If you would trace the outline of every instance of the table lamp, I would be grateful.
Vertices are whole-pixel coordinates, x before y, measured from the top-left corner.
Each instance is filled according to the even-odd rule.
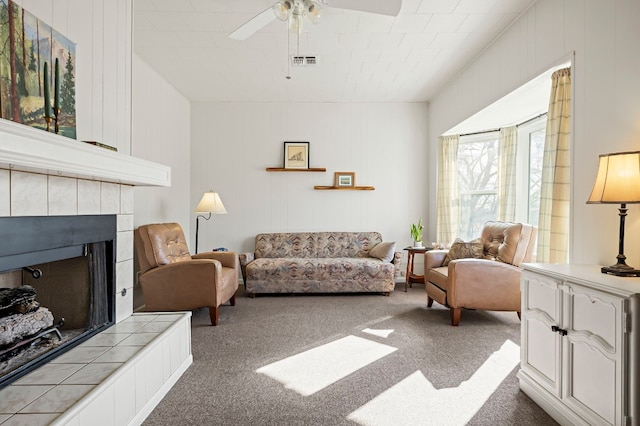
[[[601,268],[601,272],[618,276],[640,276],[640,271],[626,264],[626,257],[624,253],[624,241],[625,219],[627,212],[626,204],[635,203],[640,203],[640,151],[626,152],[599,155],[599,167],[595,183],[587,204],[620,204],[619,213],[620,218],[619,237],[619,252],[616,265]]]
[[[206,216],[199,214],[196,217],[196,228],[195,249],[195,253],[198,254],[198,243],[199,221],[201,217],[206,220],[210,219],[212,214],[228,214],[220,198],[219,194],[211,190],[204,193],[200,201],[195,210],[196,213],[208,213],[208,215]]]

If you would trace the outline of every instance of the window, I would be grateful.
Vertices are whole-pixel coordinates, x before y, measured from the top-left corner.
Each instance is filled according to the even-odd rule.
[[[460,137],[457,160],[460,215],[457,235],[467,241],[478,237],[485,222],[491,220],[496,220],[498,215],[498,197],[499,131]],[[546,116],[542,116],[518,126],[516,171],[516,202],[515,221],[529,223],[537,228],[539,211],[542,170],[546,125]]]
[[[484,222],[496,219],[498,206],[498,132],[490,132],[477,135],[461,137],[458,149],[458,186],[460,201],[460,219],[458,229],[458,234],[460,238],[467,240],[479,237]]]
[[[527,172],[517,174],[518,193],[527,194],[527,201],[523,200],[516,205],[516,219],[538,227],[542,172],[546,126],[546,115],[521,125],[518,129],[518,146],[525,149],[519,149],[518,154],[518,169]]]

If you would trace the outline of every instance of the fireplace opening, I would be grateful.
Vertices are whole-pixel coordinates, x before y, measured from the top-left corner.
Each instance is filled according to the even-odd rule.
[[[89,216],[10,217],[0,218],[0,233],[5,243],[0,249],[0,389],[34,369],[60,355],[113,324],[115,316],[115,263],[116,219],[115,215]]]

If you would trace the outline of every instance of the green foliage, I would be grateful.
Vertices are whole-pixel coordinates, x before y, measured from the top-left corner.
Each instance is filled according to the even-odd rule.
[[[60,107],[63,113],[70,114],[75,113],[75,84],[73,71],[74,69],[72,61],[71,52],[68,52],[65,68],[66,72],[65,72],[61,83],[60,94]]]
[[[423,228],[422,219],[421,216],[417,224],[411,224],[410,229],[411,235],[414,241],[417,242],[421,242],[422,240],[422,234]]]

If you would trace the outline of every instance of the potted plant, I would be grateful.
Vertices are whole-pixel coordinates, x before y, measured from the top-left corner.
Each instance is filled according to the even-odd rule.
[[[423,246],[422,235],[423,227],[422,220],[421,216],[417,224],[411,224],[410,229],[411,235],[414,241],[414,247],[421,247]]]

